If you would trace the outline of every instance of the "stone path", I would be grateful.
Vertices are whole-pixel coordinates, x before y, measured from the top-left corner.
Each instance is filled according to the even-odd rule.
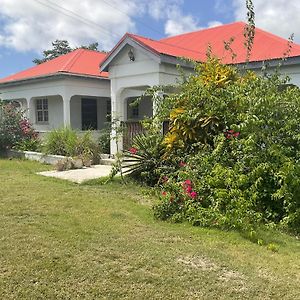
[[[57,170],[40,172],[38,174],[45,176],[58,178],[68,180],[77,183],[81,183],[84,181],[98,178],[108,176],[112,170],[112,166],[108,165],[93,165],[93,166],[89,168],[77,169],[65,171],[55,171]]]

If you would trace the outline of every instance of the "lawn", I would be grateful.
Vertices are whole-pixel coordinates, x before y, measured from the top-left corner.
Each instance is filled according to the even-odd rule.
[[[145,189],[133,184],[123,185],[117,181],[106,185],[92,184],[79,185],[56,179],[39,176],[34,173],[49,168],[34,162],[0,159],[0,299],[300,299],[300,242],[294,237],[276,232],[262,232],[264,242],[274,244],[276,252],[270,250],[266,244],[261,246],[250,241],[237,232],[228,232],[192,227],[186,224],[172,224],[153,220],[150,202],[154,200]]]

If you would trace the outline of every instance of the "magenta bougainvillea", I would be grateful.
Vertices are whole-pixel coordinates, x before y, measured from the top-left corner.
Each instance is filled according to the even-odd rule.
[[[14,148],[21,150],[36,150],[38,143],[38,135],[27,118],[24,116],[24,112],[17,109],[13,104],[0,102],[0,109],[1,113],[0,120],[0,149],[3,150]]]

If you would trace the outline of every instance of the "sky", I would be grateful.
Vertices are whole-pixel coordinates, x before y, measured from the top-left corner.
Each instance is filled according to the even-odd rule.
[[[86,45],[95,42],[99,42],[99,49],[109,51],[126,32],[134,33],[155,39],[234,22],[246,20],[245,0],[0,0],[0,78],[4,77],[33,66],[32,60],[41,56],[43,50],[51,48],[51,42],[57,39],[67,39],[72,46]],[[300,0],[253,0],[255,10],[256,26],[285,38],[289,38],[291,34],[295,35],[294,41],[300,43]]]

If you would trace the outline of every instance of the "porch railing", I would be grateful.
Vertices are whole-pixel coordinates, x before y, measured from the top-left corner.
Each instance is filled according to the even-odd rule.
[[[125,121],[127,122],[123,122],[124,133],[123,136],[123,149],[127,150],[132,146],[133,138],[138,135],[146,132],[145,128],[143,128],[143,125],[138,121]]]

